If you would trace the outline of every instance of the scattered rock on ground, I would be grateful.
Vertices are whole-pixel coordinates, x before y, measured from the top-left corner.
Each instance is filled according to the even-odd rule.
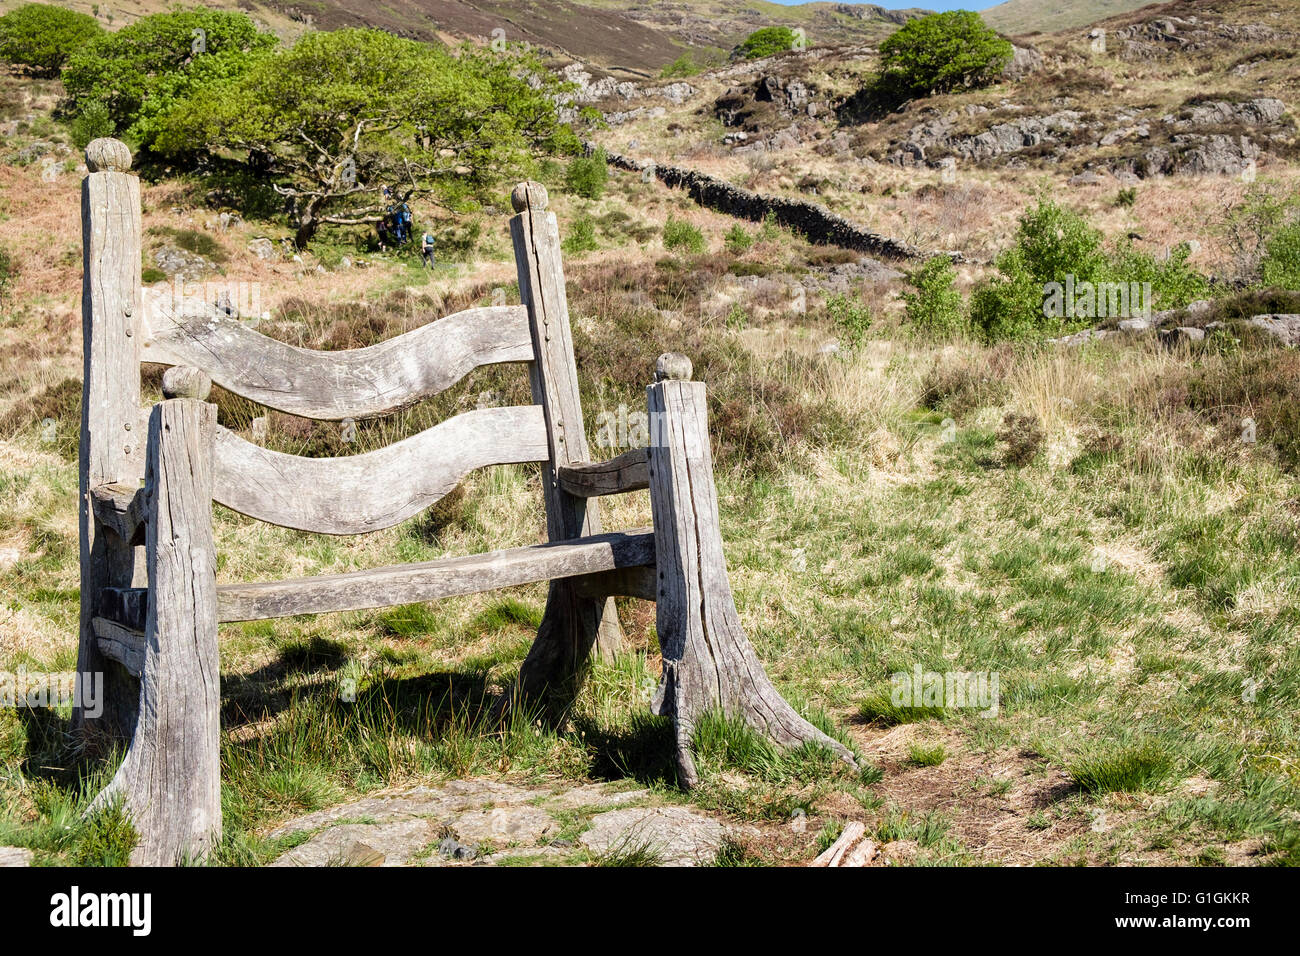
[[[1248,324],[1263,331],[1285,346],[1292,347],[1300,346],[1300,314],[1257,315],[1248,320]]]
[[[384,824],[347,824],[329,828],[284,854],[269,865],[275,867],[357,865],[378,865],[388,867],[405,865],[417,853],[429,844],[436,835],[431,822],[422,818]]]
[[[204,256],[168,244],[154,251],[155,266],[170,278],[179,278],[183,281],[194,281],[202,278],[215,270],[214,264]]]
[[[32,866],[33,852],[28,849],[16,847],[0,846],[0,868],[7,867],[27,867]]]
[[[558,789],[551,785],[526,786],[490,780],[457,780],[438,787],[421,786],[378,794],[306,815],[274,829],[267,837],[273,839],[319,830],[303,842],[282,854],[272,866],[375,866],[492,864],[494,857],[505,855],[560,862],[574,851],[574,841],[559,839],[563,814],[633,803],[650,797],[649,790],[622,790],[596,783]],[[592,852],[615,846],[662,843],[665,860],[677,866],[711,861],[726,831],[723,825],[698,812],[678,807],[624,809],[598,813],[593,823]]]
[[[727,834],[727,829],[717,821],[698,812],[682,807],[616,809],[593,817],[591,828],[580,836],[581,843],[597,854],[628,852],[644,848],[654,853],[667,866],[691,866],[711,863]]]

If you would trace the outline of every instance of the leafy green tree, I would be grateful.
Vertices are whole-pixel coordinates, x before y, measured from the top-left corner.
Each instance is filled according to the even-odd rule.
[[[150,148],[161,130],[159,118],[203,87],[242,75],[279,43],[275,35],[260,32],[250,18],[243,14],[202,9],[180,10],[145,17],[115,33],[105,33],[84,44],[64,65],[62,76],[74,112],[79,114],[92,102],[104,103],[115,130],[135,141],[142,148]]]
[[[758,59],[794,49],[796,44],[796,34],[787,26],[773,26],[759,29],[748,36],[740,45],[738,49],[744,59]]]
[[[32,3],[21,6],[0,18],[0,58],[28,67],[40,75],[56,76],[70,55],[88,41],[103,32],[94,17],[47,4]]]
[[[909,98],[989,85],[996,79],[1013,55],[1013,45],[985,25],[978,14],[967,10],[934,14],[910,21],[880,44],[881,65],[878,83],[883,90],[897,97]]]
[[[458,53],[373,30],[350,29],[305,34],[293,48],[263,59],[239,77],[204,85],[161,117],[157,148],[162,152],[183,151],[200,142],[212,150],[237,151],[255,168],[265,169],[275,190],[293,203],[297,246],[304,248],[323,224],[356,225],[381,223],[394,199],[422,197],[450,209],[463,209],[489,197],[505,175],[531,169],[536,151],[573,151],[578,143],[571,129],[558,121],[554,97],[566,88],[531,55],[462,48]],[[384,196],[384,186],[392,187],[394,198]]]

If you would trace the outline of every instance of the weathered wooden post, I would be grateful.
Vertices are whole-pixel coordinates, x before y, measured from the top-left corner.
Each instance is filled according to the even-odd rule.
[[[147,525],[145,550],[150,597],[144,635],[144,660],[139,686],[139,715],[133,741],[115,777],[95,802],[101,806],[120,797],[140,839],[131,857],[134,865],[168,866],[203,856],[220,841],[222,824],[220,793],[220,689],[217,633],[216,559],[211,512],[216,407],[205,402],[211,383],[206,373],[192,367],[169,368],[162,383],[166,400],[154,407],[150,415],[146,465]]]
[[[801,717],[771,684],[741,625],[730,588],[721,535],[707,421],[706,385],[691,381],[692,365],[685,356],[668,352],[657,360],[655,382],[647,389],[651,439],[649,469],[657,565],[657,631],[663,659],[663,675],[651,709],[674,720],[679,782],[689,788],[698,781],[691,747],[693,730],[700,716],[711,709],[740,718],[782,746],[795,746],[806,741],[823,744],[856,768],[851,752]]]
[[[77,700],[72,723],[86,745],[95,749],[97,741],[131,737],[137,696],[135,681],[120,665],[101,655],[92,626],[104,588],[142,586],[144,569],[139,549],[96,518],[95,493],[114,488],[129,496],[138,488],[144,471],[140,422],[141,213],[139,180],[128,172],[132,158],[125,144],[113,139],[96,139],[84,151],[90,173],[82,183],[83,268],[83,388],[79,467],[79,509],[81,578]],[[82,696],[86,685],[82,675],[103,674],[102,713],[92,721]]]
[[[598,501],[572,496],[560,486],[556,472],[560,466],[589,460],[573,347],[557,222],[554,213],[548,211],[548,194],[540,183],[528,182],[517,185],[511,197],[516,214],[510,221],[521,299],[528,309],[535,359],[530,368],[533,401],[543,407],[551,456],[542,469],[549,541],[559,541],[601,533]],[[582,672],[593,647],[602,659],[609,659],[622,648],[623,638],[613,599],[581,597],[571,581],[551,581],[543,622],[520,672],[518,692],[523,699],[545,700],[552,715],[565,712],[580,684]]]

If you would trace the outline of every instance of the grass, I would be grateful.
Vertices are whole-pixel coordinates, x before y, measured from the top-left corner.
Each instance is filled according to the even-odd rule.
[[[543,587],[360,613],[222,626],[224,863],[261,864],[306,837],[263,838],[284,819],[378,790],[480,775],[567,781],[623,780],[762,832],[763,847],[724,843],[717,865],[807,860],[860,818],[879,843],[916,843],[915,864],[1034,859],[1053,863],[1300,863],[1297,602],[1300,573],[1295,356],[1252,338],[1238,323],[1254,311],[1294,311],[1294,294],[1257,291],[1223,298],[1209,315],[1230,327],[1182,353],[1106,343],[1071,350],[920,339],[899,328],[898,280],[852,284],[832,309],[816,288],[844,259],[771,225],[738,224],[635,177],[613,175],[599,201],[551,193],[563,234],[589,249],[566,263],[582,396],[593,447],[598,414],[640,409],[656,353],[686,351],[707,391],[723,533],[738,613],[766,669],[800,710],[869,757],[855,775],[816,747],[784,753],[742,726],[712,714],[695,729],[703,786],[687,795],[674,786],[671,722],[648,712],[661,661],[651,606],[620,600],[631,654],[592,667],[576,709],[557,727],[521,715],[504,728],[490,719],[490,703],[511,685],[545,604]],[[6,190],[1,238],[14,256],[0,357],[0,670],[71,669],[76,622],[76,431],[80,415],[73,306],[79,258],[36,240],[53,229],[27,188]],[[533,543],[544,526],[538,469],[514,465],[476,474],[426,515],[364,539],[331,539],[283,531],[215,511],[221,581],[251,581],[343,571]],[[688,160],[774,193],[793,192],[805,173],[827,181],[827,204],[882,231],[987,259],[1049,173],[964,170],[959,184],[919,183],[929,172],[873,168],[868,181],[810,145],[765,166],[707,150]],[[459,308],[519,299],[509,250],[494,219],[469,265],[433,276],[384,260],[341,277],[264,274],[275,316],[258,329],[304,348],[368,346]],[[39,863],[121,863],[133,838],[118,815],[82,815],[115,762],[82,760],[66,747],[67,712],[0,709],[0,843],[32,847]],[[379,447],[488,399],[507,405],[530,400],[526,373],[496,367],[387,421],[359,423],[353,444],[336,427],[270,414],[268,445],[283,452],[337,456]],[[1153,249],[1197,233],[1209,269],[1227,250],[1203,224],[1236,195],[1233,183],[1188,184],[1169,177],[1119,201],[1114,187],[1072,188],[1073,201],[1118,235],[1138,224]],[[922,669],[998,673],[1000,709],[894,706],[890,675]],[[602,501],[606,528],[649,524],[647,494]],[[1183,100],[1181,65],[1155,63],[1155,93],[1134,82],[1131,96]],[[978,805],[1024,823],[1014,847],[982,834]],[[690,145],[633,122],[616,134],[660,155]],[[214,389],[222,424],[239,431],[265,411]],[[148,186],[146,222],[164,226],[178,186]],[[652,865],[654,849],[633,844],[599,856],[598,865]],[[1019,774],[975,791],[969,781],[1009,764]],[[248,267],[241,237],[230,237],[226,271]],[[72,182],[46,202],[62,215],[77,202]],[[882,122],[879,137],[917,122],[911,112]],[[798,280],[812,290],[797,311],[787,290]],[[576,840],[585,819],[563,819],[562,838]],[[1255,419],[1258,441],[1240,441],[1242,418]],[[1014,86],[1016,102],[1058,93]],[[1135,66],[1106,61],[1122,83]],[[963,265],[959,286],[978,276],[980,266]],[[202,242],[158,230],[158,241]]]
[[[913,764],[920,767],[938,766],[944,762],[948,756],[946,748],[941,744],[930,746],[914,743],[908,746],[908,760]]]
[[[1092,794],[1148,792],[1155,789],[1168,779],[1174,769],[1173,757],[1159,744],[1152,741],[1112,750],[1082,755],[1067,763],[1068,774],[1084,790]]]

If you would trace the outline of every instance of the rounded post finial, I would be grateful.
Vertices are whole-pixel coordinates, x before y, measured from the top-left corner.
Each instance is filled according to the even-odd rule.
[[[93,140],[85,148],[85,159],[87,167],[91,172],[108,171],[126,172],[130,169],[132,162],[131,152],[124,142],[116,139],[104,137]]]
[[[690,381],[692,377],[693,371],[693,365],[690,359],[684,354],[673,352],[667,352],[660,355],[656,360],[654,381],[658,382],[668,380]]]
[[[186,398],[206,400],[210,392],[212,383],[209,374],[194,366],[176,366],[165,370],[162,381],[162,390],[165,398],[169,399]]]
[[[528,211],[544,211],[548,208],[549,198],[547,191],[541,183],[534,181],[525,181],[517,185],[510,196],[514,212],[521,213]]]

